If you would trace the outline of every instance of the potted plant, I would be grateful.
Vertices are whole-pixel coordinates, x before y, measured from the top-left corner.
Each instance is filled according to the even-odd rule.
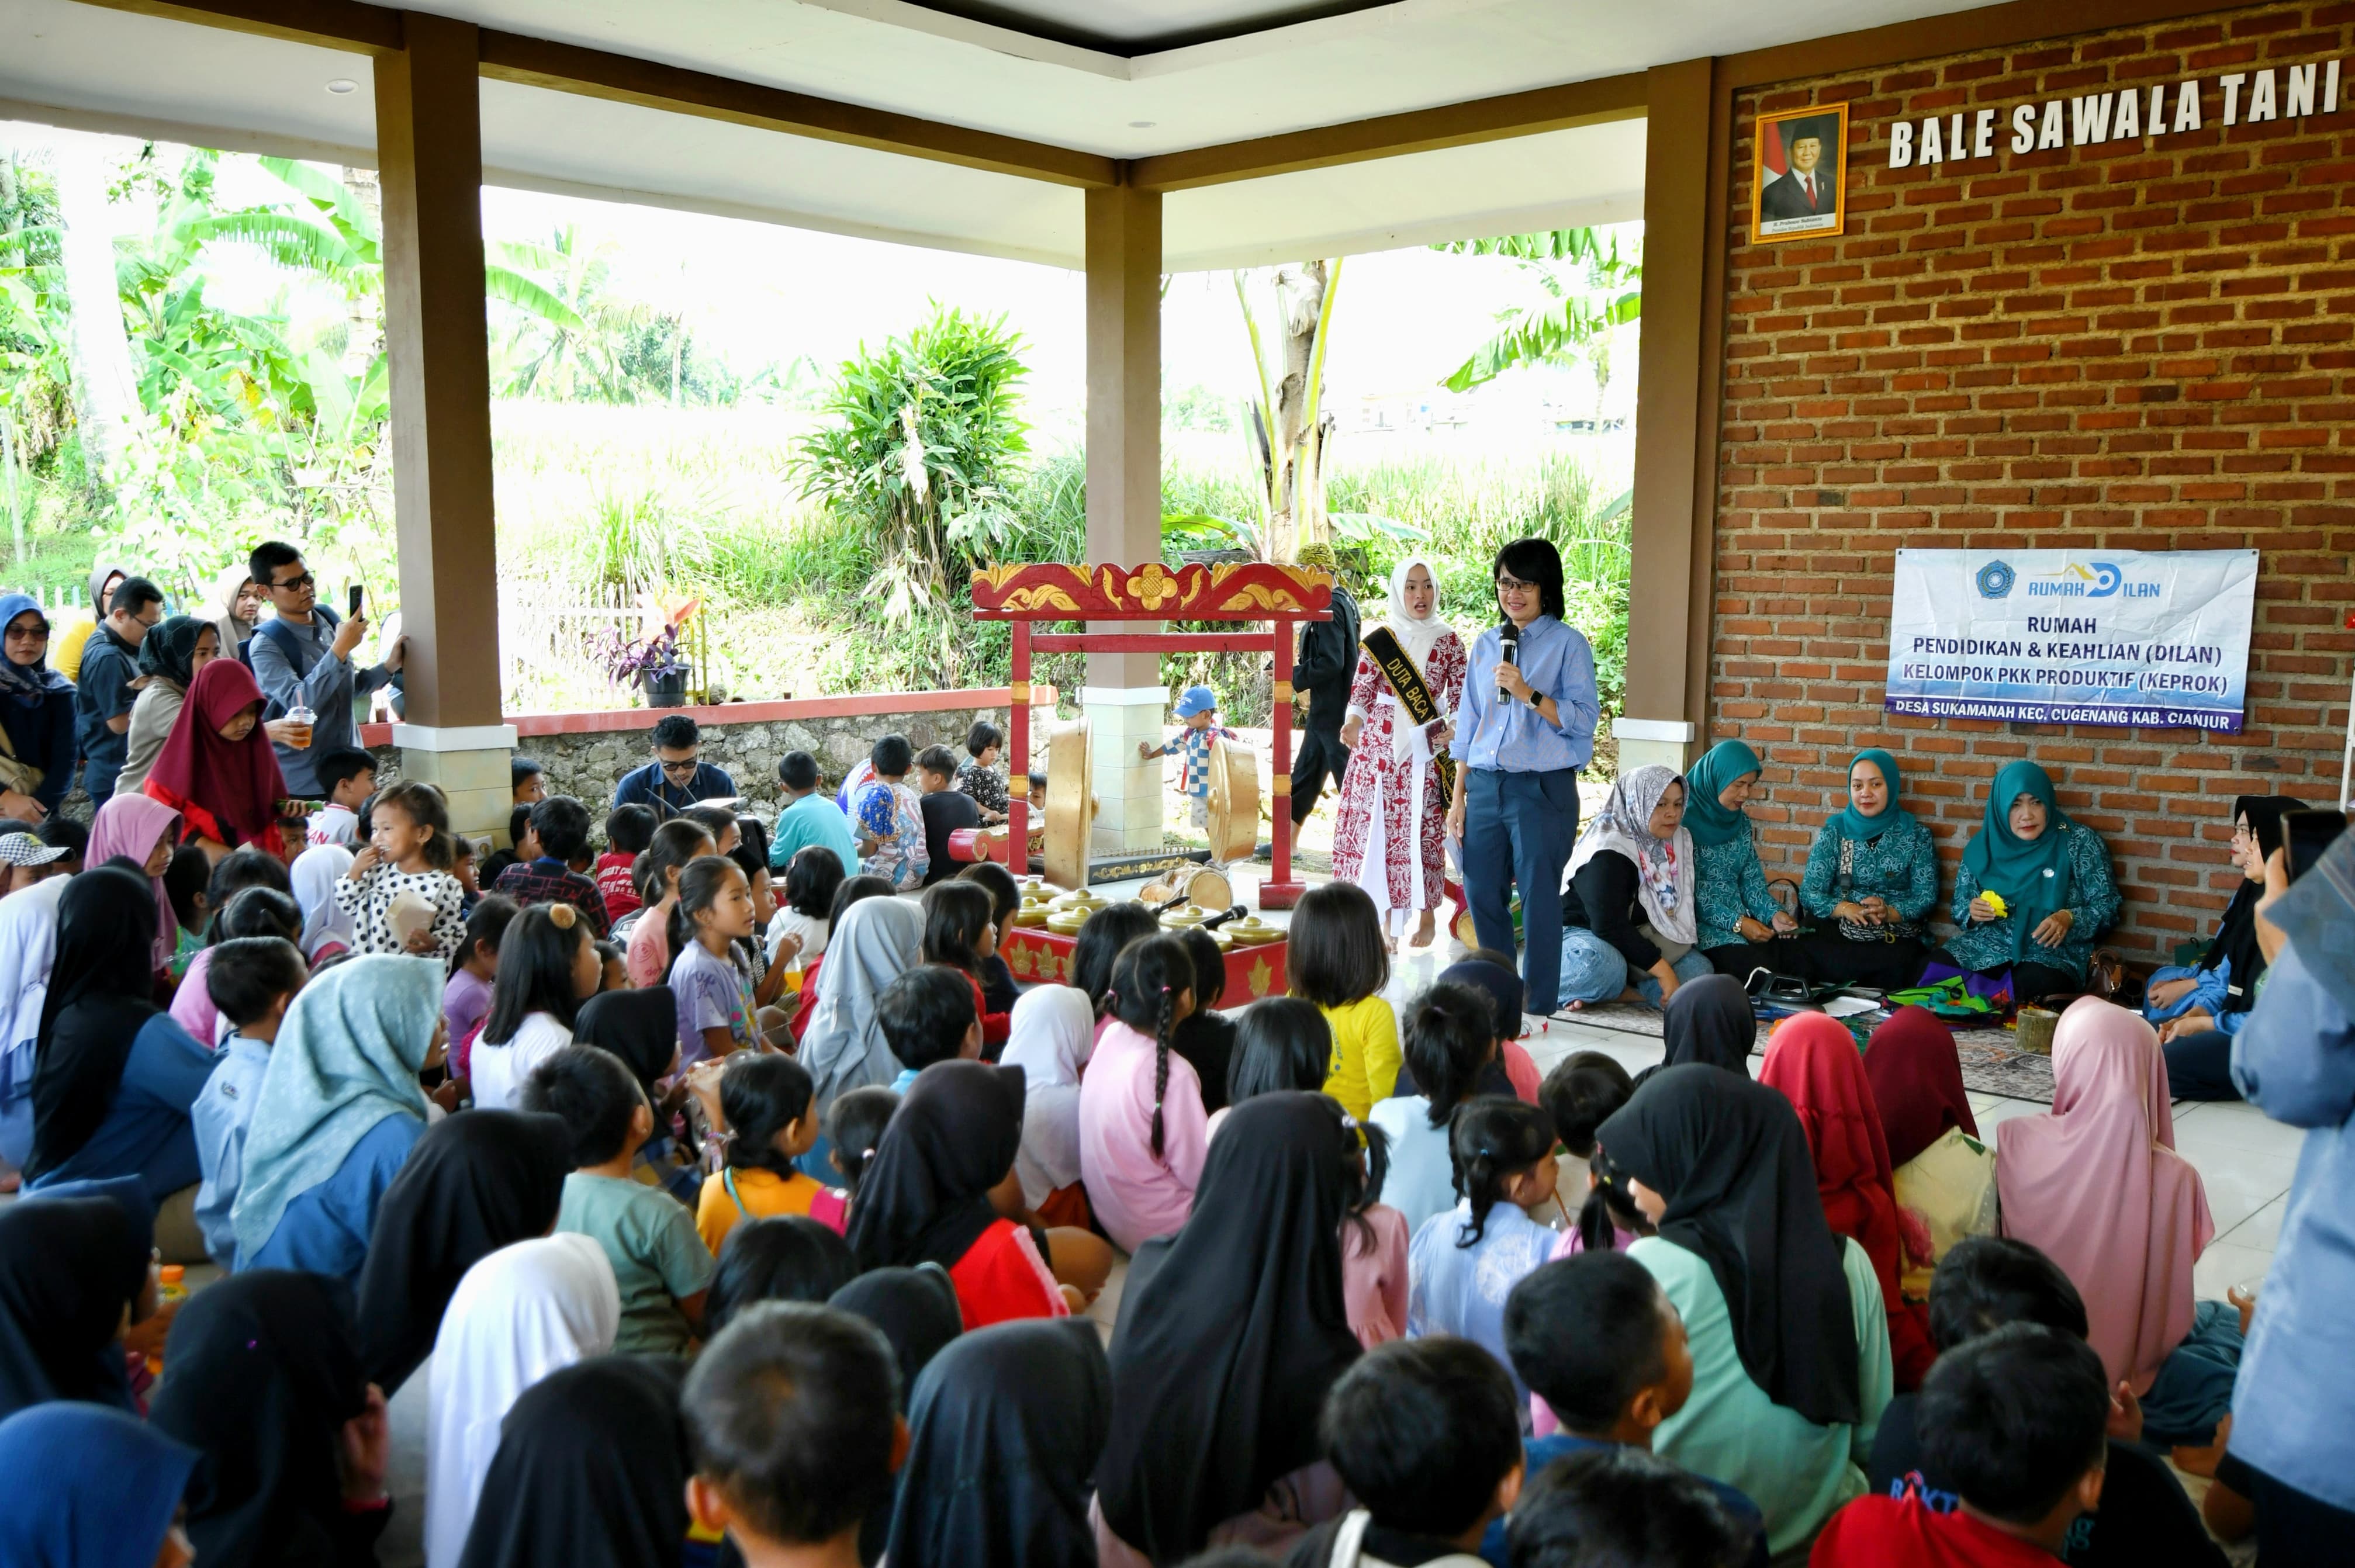
[[[645,693],[647,707],[666,708],[682,706],[692,666],[680,648],[680,626],[667,624],[659,635],[642,640],[624,639],[618,631],[606,634],[604,643],[599,651],[612,679],[618,685],[636,685]]]

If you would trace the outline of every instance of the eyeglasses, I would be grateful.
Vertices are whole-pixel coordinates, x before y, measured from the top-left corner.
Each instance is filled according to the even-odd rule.
[[[667,776],[691,776],[699,767],[699,760],[695,757],[677,762],[661,761],[659,764],[663,773]]]
[[[315,576],[307,571],[293,579],[282,581],[274,581],[266,585],[272,592],[285,591],[293,592],[315,586]]]
[[[1495,586],[1500,591],[1507,591],[1516,589],[1529,589],[1538,586],[1500,572],[1495,579]]]

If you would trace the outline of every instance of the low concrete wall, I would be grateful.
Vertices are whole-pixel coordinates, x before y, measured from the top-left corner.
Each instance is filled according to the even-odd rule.
[[[741,792],[766,815],[781,805],[777,763],[787,752],[805,749],[817,758],[827,788],[833,788],[884,733],[903,733],[918,750],[933,743],[948,745],[961,757],[969,727],[981,719],[1006,727],[1007,691],[1002,688],[905,693],[665,709],[623,709],[602,712],[512,716],[517,732],[517,753],[533,758],[546,770],[549,793],[570,795],[587,804],[600,827],[619,777],[652,758],[650,730],[666,713],[686,713],[698,721],[702,758],[730,772]],[[379,780],[388,783],[400,775],[400,749],[390,743],[390,726],[372,725],[361,736],[379,762]],[[1033,687],[1034,715],[1051,722],[1056,694],[1052,687]]]

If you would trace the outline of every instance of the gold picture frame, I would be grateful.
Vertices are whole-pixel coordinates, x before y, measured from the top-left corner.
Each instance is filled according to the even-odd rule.
[[[1839,102],[1764,112],[1757,116],[1753,135],[1751,239],[1753,243],[1837,236],[1845,231],[1849,105]]]

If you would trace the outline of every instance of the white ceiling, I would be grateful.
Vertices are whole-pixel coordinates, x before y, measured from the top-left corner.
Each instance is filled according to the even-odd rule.
[[[1188,148],[1636,69],[1646,66],[1963,7],[1960,0],[1785,0],[1767,7],[1708,0],[1388,0],[1300,22],[1321,0],[428,0],[421,8],[516,31],[1124,158]],[[1081,194],[1038,182],[508,83],[483,84],[485,177],[503,184],[678,207],[1068,266],[1081,262]],[[364,57],[59,0],[0,0],[0,116],[142,133],[236,149],[369,163],[375,140],[369,64]],[[1165,253],[1172,271],[1369,250],[1440,238],[1637,216],[1642,195],[1643,129],[1639,120],[1172,194],[1165,210]],[[1156,41],[1273,22],[1262,30],[1163,49]],[[359,84],[345,97],[325,91],[338,77]],[[1107,48],[1064,42],[1081,33]]]

